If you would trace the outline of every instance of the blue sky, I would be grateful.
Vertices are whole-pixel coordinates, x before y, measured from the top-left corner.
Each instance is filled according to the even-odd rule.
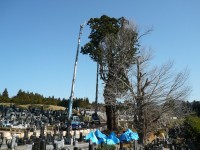
[[[158,65],[168,60],[174,60],[176,70],[181,70],[187,67],[190,71],[190,84],[193,90],[188,100],[200,100],[200,71],[198,66],[200,63],[200,21],[199,17],[200,11],[200,1],[196,0],[150,0],[129,0],[124,1],[110,0],[103,0],[99,1],[89,0],[82,1],[78,0],[61,0],[57,1],[53,0],[0,0],[0,94],[7,87],[10,97],[16,95],[19,89],[30,92],[39,93],[45,96],[52,96],[64,98],[69,98],[70,94],[77,43],[78,34],[80,25],[92,17],[99,17],[104,14],[109,16],[118,18],[122,16],[137,23],[141,31],[152,27],[154,32],[143,38],[141,42],[144,46],[149,47],[154,50],[155,54],[154,63]],[[79,57],[76,80],[74,97],[87,97],[93,102],[95,98],[96,65],[88,56],[79,54]],[[81,47],[88,41],[89,27],[84,27],[81,39]],[[103,101],[102,92],[102,86],[100,83],[99,101]]]

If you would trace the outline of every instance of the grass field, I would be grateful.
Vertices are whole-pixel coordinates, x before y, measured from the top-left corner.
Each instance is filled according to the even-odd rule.
[[[63,107],[54,105],[50,105],[36,104],[30,104],[26,105],[16,105],[16,107],[27,109],[31,106],[32,107],[37,108],[41,108],[42,106],[44,110],[64,110],[67,108]],[[11,103],[0,103],[0,105],[7,106],[9,106],[13,104]]]

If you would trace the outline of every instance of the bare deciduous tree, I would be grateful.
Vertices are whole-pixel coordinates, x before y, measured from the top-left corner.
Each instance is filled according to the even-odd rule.
[[[134,120],[133,124],[140,134],[140,138],[144,143],[147,133],[154,131],[159,123],[159,119],[166,113],[174,110],[179,102],[185,100],[188,95],[190,91],[187,82],[188,76],[188,72],[187,70],[180,72],[176,73],[173,69],[173,63],[169,62],[158,67],[154,67],[153,69],[149,69],[149,64],[152,54],[144,50],[142,50],[135,59],[135,63],[129,73],[129,80],[132,81],[129,87],[129,93],[126,97],[129,101],[131,105],[130,109],[132,110],[132,114],[134,114]]]

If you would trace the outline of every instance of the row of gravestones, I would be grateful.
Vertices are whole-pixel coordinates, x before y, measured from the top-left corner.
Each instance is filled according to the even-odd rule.
[[[46,150],[46,145],[53,145],[54,149],[59,149],[63,148],[65,144],[72,144],[73,142],[73,138],[70,136],[68,140],[66,136],[63,137],[63,133],[61,132],[54,131],[54,133],[52,136],[51,133],[44,134],[44,127],[42,127],[40,131],[40,136],[38,137],[36,137],[36,134],[31,135],[29,139],[28,134],[28,130],[25,130],[23,138],[19,138],[15,135],[12,136],[12,139],[8,139],[8,141],[4,136],[3,138],[3,133],[0,134],[0,147],[1,149],[8,148],[13,149],[17,146],[28,144],[31,144],[33,150]],[[74,141],[75,143],[75,138]]]
[[[0,108],[0,119],[3,120],[10,121],[11,123],[15,123],[13,122],[16,121],[22,124],[22,123],[35,128],[38,129],[44,124],[48,124],[52,125],[56,124],[60,124],[59,128],[64,129],[65,129],[65,125],[67,122],[67,112],[65,111],[46,110],[45,109],[44,111],[42,106],[41,109],[31,108],[24,110],[18,108],[13,105],[12,105],[9,107],[1,105]],[[13,117],[14,115],[15,117],[15,118]]]
[[[43,114],[47,115],[48,117],[48,114],[51,114],[55,116],[59,116],[64,113],[63,112],[63,111],[48,110],[44,110],[42,106],[40,107],[42,108],[35,108],[30,106],[28,109],[25,110],[32,113],[33,113],[38,116],[38,115]],[[0,106],[0,111],[2,112],[6,112],[10,110],[12,111],[23,112],[25,109],[19,108],[14,105],[7,106],[1,105]]]
[[[151,149],[158,150],[163,150],[164,148],[164,147],[169,149],[172,150],[189,150],[188,145],[184,143],[181,145],[176,145],[173,141],[172,143],[172,139],[162,140],[157,139],[155,140],[151,143],[150,143],[145,146],[145,150],[153,150]]]
[[[40,136],[36,138],[36,134],[31,135],[30,139],[28,136],[28,130],[25,130],[23,139],[19,139],[19,138],[13,135],[12,139],[8,140],[6,140],[6,139],[2,137],[3,136],[3,134],[0,134],[0,140],[2,138],[2,144],[0,141],[0,144],[2,148],[6,148],[6,147],[14,150],[17,145],[31,144],[32,146],[32,150],[46,150],[48,144],[49,145],[53,145],[53,147],[55,150],[59,150],[64,149],[64,146],[65,144],[74,146],[74,150],[78,150],[78,141],[74,138],[76,137],[75,135],[73,136],[67,137],[67,133],[63,138],[63,133],[61,132],[58,133],[58,132],[54,130],[54,134],[52,136],[51,133],[47,133],[45,137],[44,131],[44,127],[42,127],[40,131]],[[94,146],[92,142],[90,140],[88,149],[91,150],[95,149],[94,148]],[[134,141],[133,145],[131,146],[133,150],[137,150],[137,141]],[[124,149],[123,147],[123,143],[120,143],[120,147],[119,148],[120,150]],[[80,143],[83,139],[82,133],[79,139]],[[139,148],[138,150],[140,150]]]
[[[44,132],[44,128],[41,128],[40,133],[40,137],[38,138],[34,135],[30,137],[31,141],[33,141],[34,145],[33,143],[32,150],[46,150],[46,145],[53,145],[53,146],[55,150],[64,148],[64,146],[65,144],[70,145],[76,145],[77,141],[75,138],[70,135],[68,138],[66,133],[66,136],[63,136],[63,132],[61,130],[59,133],[55,130],[54,129],[54,133],[52,136],[51,133],[47,133],[45,137]],[[82,141],[83,140],[83,136],[80,135],[79,141]]]
[[[9,107],[3,106],[1,104],[0,109],[1,119],[5,117],[15,113],[18,114],[24,114],[28,116],[24,117],[24,115],[22,119],[21,115],[15,116],[19,117],[14,119],[18,121],[21,120],[25,123],[29,123],[29,128],[26,128],[28,129],[24,131],[24,136],[23,138],[19,138],[15,136],[10,140],[5,140],[7,139],[3,137],[3,135],[0,136],[0,147],[6,147],[11,148],[17,145],[32,144],[34,143],[34,146],[37,147],[40,145],[43,147],[45,147],[41,145],[51,144],[55,146],[56,147],[60,147],[64,144],[71,144],[75,142],[75,138],[69,137],[69,134],[63,137],[62,131],[66,130],[66,127],[64,126],[66,122],[66,120],[61,118],[67,118],[66,111],[55,111],[51,110],[45,111],[41,106],[41,109],[30,108],[24,111],[24,110],[18,108],[13,105]],[[48,123],[54,125],[58,125],[53,135],[50,134],[52,133],[47,133],[45,137],[44,134],[44,128],[47,124]],[[34,132],[35,130],[36,129],[41,129],[40,136],[38,139],[34,133],[29,139],[28,134],[29,131]],[[46,116],[47,120],[45,125],[44,120]],[[60,134],[57,134],[56,130],[60,132]],[[79,140],[83,138],[80,134],[80,138]]]
[[[4,137],[3,136],[2,132],[0,135],[0,147],[1,149],[8,148],[12,148],[13,149],[16,145],[17,147],[17,137],[13,136],[12,139],[7,139]]]

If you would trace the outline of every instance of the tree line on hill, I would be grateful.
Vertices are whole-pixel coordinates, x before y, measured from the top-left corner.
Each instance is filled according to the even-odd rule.
[[[200,101],[197,101],[195,100],[191,102],[186,101],[188,102],[183,102],[184,108],[187,108],[183,110],[186,111],[183,113],[195,116],[200,117]]]
[[[0,93],[0,103],[13,103],[21,105],[30,104],[44,104],[62,106],[68,108],[68,100],[64,98],[63,99],[59,98],[55,98],[54,96],[45,97],[42,95],[37,93],[29,92],[22,91],[21,88],[16,95],[12,97],[9,97],[9,94],[7,89],[6,87],[2,93]],[[94,103],[90,103],[88,98],[74,98],[73,101],[73,108],[78,108],[76,107],[85,108],[89,107],[88,108],[92,105],[94,105]],[[189,111],[195,112],[198,117],[200,117],[200,101],[195,101],[195,100],[192,102],[184,102],[187,108],[191,110]],[[120,108],[117,109],[124,109],[123,105],[122,103]]]
[[[16,95],[12,97],[9,97],[9,94],[7,88],[5,88],[1,95],[1,92],[0,95],[0,103],[14,103],[19,105],[32,104],[44,104],[53,105],[62,106],[67,108],[68,106],[68,100],[64,98],[63,99],[59,98],[55,98],[54,96],[44,97],[43,95],[36,93],[31,92],[27,92],[23,91],[20,89]],[[82,107],[80,108],[85,108],[90,107],[91,103],[90,103],[88,98],[74,98],[73,101],[73,108]]]

